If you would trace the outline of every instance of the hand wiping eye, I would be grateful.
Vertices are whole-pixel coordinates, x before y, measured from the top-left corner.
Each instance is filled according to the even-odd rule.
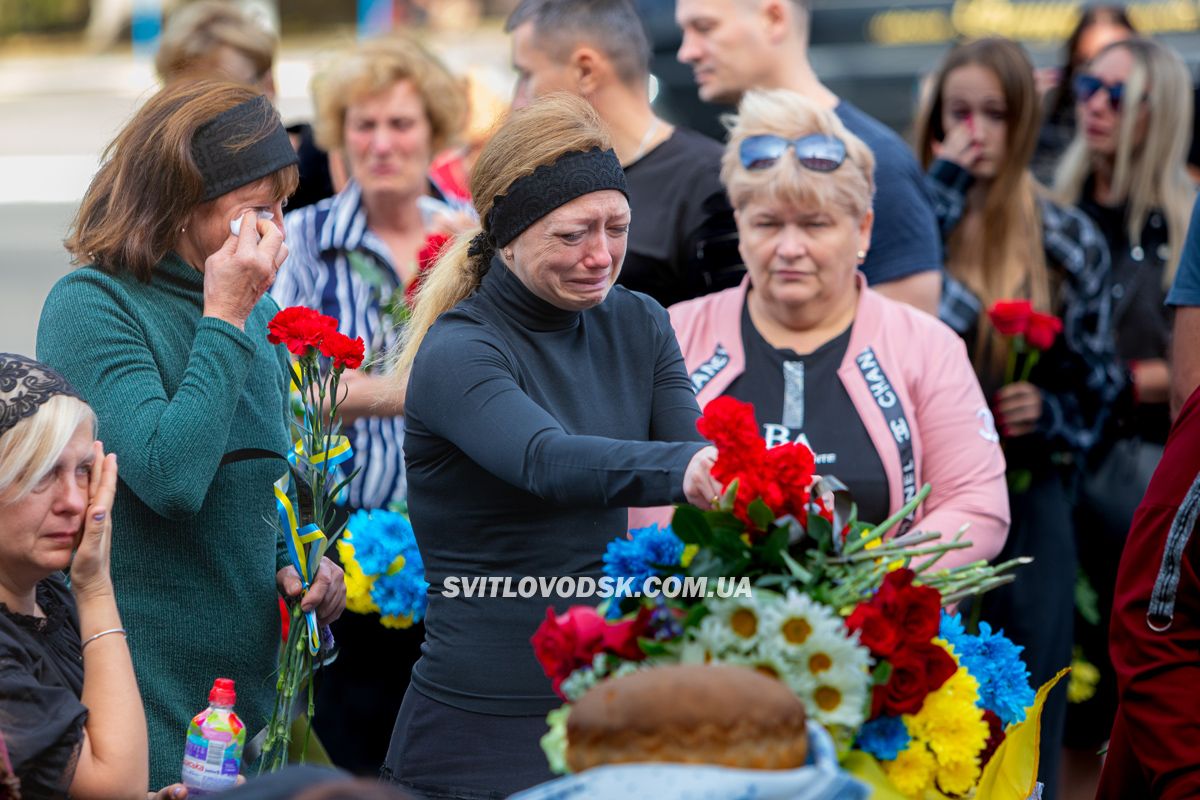
[[[230,221],[230,229],[233,236],[239,236],[242,222],[242,215]],[[274,216],[273,212],[265,210],[260,210],[256,212],[256,218],[260,220],[273,220]]]

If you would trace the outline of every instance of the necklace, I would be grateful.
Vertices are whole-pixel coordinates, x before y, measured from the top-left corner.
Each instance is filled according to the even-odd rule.
[[[648,127],[643,137],[637,150],[631,159],[625,163],[631,164],[639,160],[644,154],[654,135],[658,131],[661,121],[655,116]]]

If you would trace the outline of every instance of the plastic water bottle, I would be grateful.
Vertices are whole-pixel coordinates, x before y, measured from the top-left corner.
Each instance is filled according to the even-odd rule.
[[[182,767],[182,782],[187,786],[190,796],[198,796],[222,791],[234,787],[239,774],[245,738],[244,725],[233,710],[236,697],[233,679],[217,678],[209,694],[209,707],[194,717],[189,726]]]

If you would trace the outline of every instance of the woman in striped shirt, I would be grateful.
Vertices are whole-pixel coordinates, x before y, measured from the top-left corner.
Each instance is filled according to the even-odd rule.
[[[367,369],[342,375],[347,394],[338,411],[355,454],[345,471],[359,470],[346,492],[348,510],[389,508],[405,501],[406,487],[403,459],[404,399],[386,391],[380,357],[392,346],[408,315],[408,303],[421,271],[433,261],[449,233],[472,218],[461,219],[470,207],[465,191],[434,185],[428,176],[432,158],[458,135],[466,113],[462,85],[424,47],[405,37],[390,36],[362,43],[333,60],[314,77],[313,88],[318,144],[344,163],[349,180],[339,194],[288,215],[284,221],[291,254],[280,270],[271,293],[281,306],[306,305],[338,319],[341,332],[366,342]],[[333,629],[342,653],[323,681],[318,699],[317,728],[335,761],[347,769],[374,775],[383,757],[393,722],[424,632],[421,625],[401,631],[383,629],[376,618],[349,615]]]

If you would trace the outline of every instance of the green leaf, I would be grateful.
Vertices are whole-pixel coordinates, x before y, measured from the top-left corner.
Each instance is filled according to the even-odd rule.
[[[808,534],[814,541],[818,549],[822,552],[829,552],[833,546],[833,533],[832,526],[829,521],[816,514],[808,514]]]
[[[872,681],[873,685],[882,685],[887,683],[891,676],[893,669],[892,665],[889,661],[881,660],[877,665],[872,672]]]
[[[1098,626],[1101,621],[1098,596],[1087,575],[1082,569],[1078,569],[1074,592],[1075,605],[1080,615],[1089,625]]]
[[[676,508],[671,523],[671,528],[684,544],[706,545],[709,539],[709,526],[700,510],[690,505],[681,505]]]
[[[748,515],[751,521],[756,528],[763,531],[767,531],[774,521],[775,517],[770,508],[763,502],[761,498],[757,498],[748,505]]]

